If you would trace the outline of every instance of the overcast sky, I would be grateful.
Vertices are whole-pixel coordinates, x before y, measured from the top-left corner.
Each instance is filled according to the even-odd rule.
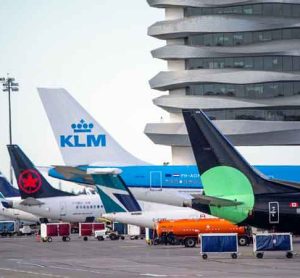
[[[0,77],[10,73],[20,83],[20,92],[13,94],[13,142],[19,144],[37,165],[61,164],[62,160],[48,121],[37,92],[36,87],[64,87],[128,150],[141,159],[154,163],[170,161],[170,148],[154,145],[143,132],[146,122],[159,122],[161,116],[165,117],[166,113],[152,104],[152,99],[160,95],[160,93],[150,89],[148,81],[161,70],[166,69],[166,63],[151,57],[150,51],[163,45],[163,42],[147,36],[147,27],[164,18],[163,10],[149,7],[146,0],[115,1],[107,0],[0,0]],[[0,170],[7,175],[9,162],[6,147],[8,141],[8,114],[7,95],[1,92],[0,97],[0,122],[1,126],[0,139]]]

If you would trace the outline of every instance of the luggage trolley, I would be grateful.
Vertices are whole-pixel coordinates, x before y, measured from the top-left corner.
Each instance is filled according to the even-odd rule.
[[[211,233],[207,234],[201,234],[199,235],[200,241],[200,255],[201,253],[203,259],[207,259],[209,253],[227,253],[231,254],[232,259],[237,259],[238,251],[238,237],[236,233]]]
[[[62,237],[62,241],[70,241],[70,235],[71,227],[70,223],[46,223],[48,224],[42,223],[41,226],[41,234],[40,238],[42,241],[43,242],[52,242],[53,237]]]
[[[285,251],[286,253],[286,257],[288,258],[292,258],[293,256],[293,248],[292,235],[289,233],[261,233],[259,234],[254,234],[253,239],[253,251],[255,254],[257,258],[262,259],[264,255],[264,252],[277,251]]]

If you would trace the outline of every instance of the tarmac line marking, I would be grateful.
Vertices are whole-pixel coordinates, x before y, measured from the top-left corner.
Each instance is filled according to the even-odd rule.
[[[52,268],[56,269],[67,270],[78,271],[91,273],[98,274],[103,274],[103,271],[100,272],[98,271],[89,270],[77,268],[73,268],[54,266],[47,266],[47,268]]]
[[[57,275],[46,273],[41,273],[29,271],[19,270],[8,268],[0,268],[0,270],[19,273],[31,274],[41,276],[53,277],[60,278],[69,278],[66,276]]]
[[[144,274],[140,274],[140,276],[144,276],[155,277],[168,277],[168,275],[162,274],[156,274],[146,273]]]
[[[20,262],[19,260],[17,263],[21,265],[36,266],[37,267],[44,268],[47,266],[32,263]]]

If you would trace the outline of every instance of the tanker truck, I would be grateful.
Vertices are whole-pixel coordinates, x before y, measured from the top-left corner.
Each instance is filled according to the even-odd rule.
[[[173,245],[178,244],[182,244],[186,247],[194,247],[198,242],[199,234],[204,233],[238,233],[238,242],[240,246],[248,245],[251,241],[251,234],[250,230],[246,227],[236,225],[226,220],[223,219],[213,218],[210,219],[192,219],[170,220],[162,220],[155,223],[154,236],[153,244],[169,244]]]

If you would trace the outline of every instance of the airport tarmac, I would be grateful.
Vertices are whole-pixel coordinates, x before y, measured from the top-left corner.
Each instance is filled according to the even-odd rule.
[[[53,277],[57,278],[68,277],[152,277],[269,277],[300,277],[300,240],[298,238],[294,246],[295,251],[299,253],[292,259],[286,259],[284,252],[265,254],[264,259],[256,259],[252,252],[252,246],[240,248],[239,258],[233,261],[228,254],[210,256],[205,262],[199,254],[199,248],[186,248],[179,246],[147,246],[144,240],[99,241],[92,239],[86,242],[73,235],[71,242],[63,242],[56,237],[52,243],[38,243],[34,237],[12,238],[0,238],[0,278],[17,277]]]

